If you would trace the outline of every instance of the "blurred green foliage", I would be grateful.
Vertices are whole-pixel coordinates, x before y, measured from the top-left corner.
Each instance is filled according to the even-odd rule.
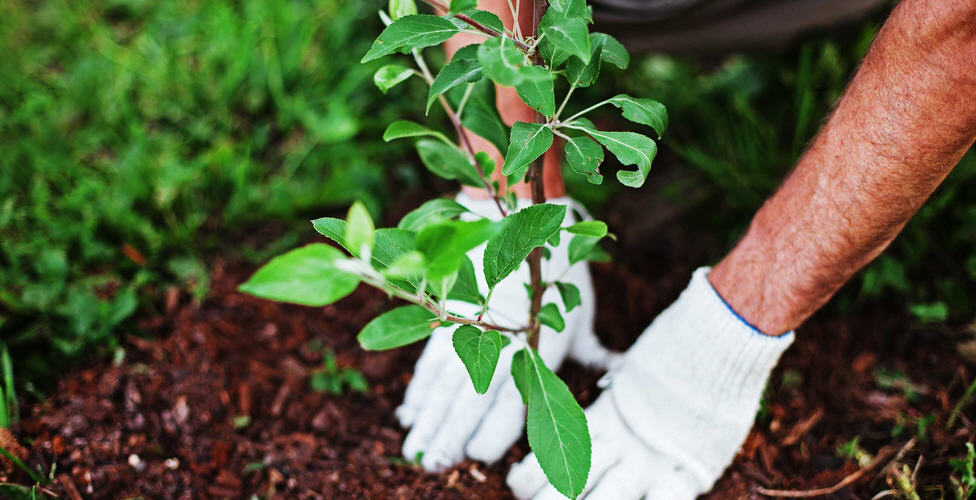
[[[219,245],[242,241],[271,221],[307,232],[307,220],[329,208],[362,198],[376,214],[385,198],[385,169],[406,154],[401,146],[381,143],[382,126],[403,114],[397,99],[380,99],[370,80],[377,66],[358,64],[379,26],[375,3],[334,0],[299,0],[275,2],[100,0],[91,2],[11,0],[0,3],[0,221],[0,336],[36,371],[43,371],[52,355],[72,357],[93,346],[113,347],[120,326],[140,308],[150,308],[160,286],[175,282],[205,294],[207,274],[203,262]],[[402,94],[424,90],[408,86],[395,91]],[[293,245],[300,233],[284,229]]]
[[[641,58],[618,83],[625,92],[656,98],[667,105],[672,124],[663,144],[678,155],[681,168],[689,167],[695,173],[680,178],[667,189],[674,197],[702,198],[695,211],[700,227],[723,239],[726,250],[743,234],[753,214],[782,181],[827,116],[868,49],[883,18],[880,12],[876,19],[828,34],[812,34],[786,50],[732,56],[712,65],[658,55]],[[972,322],[976,299],[976,155],[971,151],[882,256],[866,267],[832,304],[850,312],[866,299],[880,297],[899,302],[922,322]]]

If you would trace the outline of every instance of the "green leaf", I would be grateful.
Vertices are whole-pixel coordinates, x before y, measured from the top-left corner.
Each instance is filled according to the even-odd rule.
[[[513,87],[522,80],[523,76],[519,70],[524,65],[524,54],[506,37],[501,36],[488,39],[478,47],[478,59],[483,67],[485,75],[498,84],[509,87]]]
[[[459,59],[456,58],[444,66],[435,78],[430,86],[426,108],[428,112],[431,106],[438,96],[463,83],[475,82],[482,78],[482,68],[477,60],[463,58]]]
[[[418,231],[429,225],[448,220],[454,219],[463,213],[468,212],[467,208],[453,200],[442,198],[437,198],[426,202],[416,209],[410,212],[403,217],[396,227],[403,229]]]
[[[580,292],[577,286],[573,284],[564,282],[558,282],[558,281],[553,284],[555,284],[563,302],[565,310],[567,313],[581,304],[581,297]]]
[[[626,69],[629,65],[630,57],[626,49],[621,43],[611,36],[603,33],[591,33],[590,38],[591,46],[597,46],[601,47],[600,59],[621,69]]]
[[[568,249],[568,254],[570,265],[583,261],[600,262],[606,262],[610,260],[610,256],[598,245],[600,238],[588,236],[576,235],[570,242]]]
[[[423,163],[432,173],[449,180],[456,179],[463,184],[476,187],[483,187],[482,182],[468,156],[456,146],[430,140],[424,139],[416,142],[416,148]]]
[[[383,270],[383,275],[388,278],[401,279],[417,279],[422,278],[426,267],[426,262],[423,255],[419,252],[415,251],[410,251],[397,256],[387,268]]]
[[[568,232],[575,234],[598,237],[603,237],[607,235],[608,229],[605,222],[593,220],[591,221],[584,221],[576,223],[566,228]]]
[[[468,222],[462,221],[446,221],[426,227],[416,235],[415,248],[425,255],[428,263],[427,278],[431,280],[442,278],[458,270],[464,254],[487,240],[499,231],[501,225],[486,219]]]
[[[386,143],[396,139],[413,137],[430,136],[434,137],[449,145],[453,145],[453,142],[448,139],[444,134],[426,127],[417,123],[405,120],[397,120],[390,124],[384,132],[383,139]]]
[[[477,8],[477,0],[450,0],[450,13],[453,14]]]
[[[509,148],[502,169],[503,175],[515,175],[519,180],[524,175],[530,163],[545,153],[553,143],[553,134],[551,129],[543,124],[516,122],[513,126],[511,131]]]
[[[604,159],[604,152],[602,146],[591,138],[585,135],[580,135],[575,137],[569,137],[564,146],[565,158],[568,166],[575,172],[585,176],[596,184],[602,183],[602,175],[599,174],[597,169]]]
[[[450,38],[461,29],[449,20],[439,16],[422,14],[414,14],[401,17],[385,28],[360,62],[364,63],[398,51],[406,52],[412,49],[422,48],[439,44]]]
[[[551,73],[541,66],[527,66],[520,69],[522,77],[520,81],[516,84],[516,89],[518,94],[525,104],[535,109],[545,116],[550,117],[555,113],[555,101],[553,83],[553,77]]]
[[[502,347],[502,337],[499,332],[495,330],[483,331],[476,327],[464,324],[456,329],[452,338],[455,351],[458,355],[468,372],[477,394],[484,394],[489,387],[494,374]]]
[[[434,328],[451,325],[451,323],[438,321],[435,315],[423,307],[415,305],[400,306],[373,319],[361,330],[357,337],[360,344],[365,350],[372,351],[392,349],[410,344],[428,337]]]
[[[521,263],[534,248],[541,246],[555,233],[559,231],[566,212],[565,205],[545,204],[535,204],[527,207],[506,217],[503,221],[503,227],[500,232],[489,240],[484,253],[484,271],[488,287],[492,288],[519,267]]]
[[[357,201],[349,209],[346,221],[346,225],[345,240],[349,250],[352,254],[358,257],[365,248],[370,255],[375,239],[375,228],[369,213],[365,207],[361,202]]]
[[[588,64],[592,55],[589,35],[586,23],[583,19],[577,18],[569,18],[544,28],[543,32],[546,36],[551,38],[555,46],[571,55],[578,57],[584,64]]]
[[[471,132],[489,141],[504,155],[508,149],[509,129],[502,121],[495,105],[495,86],[487,79],[482,79],[474,84],[461,117],[462,125]],[[464,93],[464,87],[459,86],[449,91],[450,100],[454,106],[458,105]]]
[[[547,303],[540,309],[537,317],[540,323],[551,328],[559,333],[565,329],[565,322],[555,303]]]
[[[609,102],[615,106],[621,109],[623,117],[631,121],[649,126],[655,130],[660,139],[668,125],[668,117],[666,109],[662,103],[646,98],[635,98],[621,94],[609,99]]]
[[[397,228],[382,228],[377,230],[372,255],[371,264],[375,269],[380,270],[388,268],[398,256],[414,250],[414,244],[415,232]],[[350,248],[345,240],[346,222],[340,219],[326,217],[311,221],[314,228],[321,234],[331,239],[351,253]],[[403,287],[411,291],[410,287]]]
[[[398,65],[392,64],[381,67],[374,75],[373,80],[375,85],[385,94],[391,88],[411,77],[415,73],[413,69]]]
[[[490,178],[495,169],[495,164],[490,155],[483,151],[479,151],[475,153],[475,160],[481,168],[483,173],[486,178]]]
[[[527,405],[527,434],[529,443],[545,475],[556,490],[571,498],[576,498],[582,491],[590,471],[591,459],[591,442],[585,414],[567,387],[542,361],[535,352],[529,349],[522,349],[514,354],[511,370],[515,383]]]
[[[505,29],[503,24],[499,17],[493,13],[482,10],[478,10],[468,15],[472,20],[476,22],[492,29],[499,33],[504,33]]]
[[[638,167],[637,171],[623,170],[617,171],[617,178],[624,185],[636,188],[642,186],[650,170],[652,162],[657,152],[657,146],[653,140],[643,135],[632,132],[606,132],[580,125],[580,121],[575,121],[567,127],[585,131],[598,141],[617,157],[620,162],[626,165],[634,165]]]
[[[598,45],[594,47],[591,42],[591,48],[592,52],[589,62],[585,63],[577,58],[570,59],[566,66],[566,76],[571,85],[582,88],[590,86],[595,82],[599,75],[600,68],[602,47]]]
[[[485,299],[479,291],[473,263],[466,255],[461,260],[456,283],[447,298],[451,300],[457,300],[478,305],[484,305]]]
[[[313,243],[276,257],[262,267],[246,282],[239,286],[238,291],[262,298],[310,306],[323,306],[334,302],[346,296],[356,288],[359,282],[358,277],[336,268],[334,264],[345,257],[337,248],[321,243]]]
[[[418,10],[414,1],[415,0],[390,0],[388,4],[388,9],[391,19],[396,20],[405,16],[417,14]]]

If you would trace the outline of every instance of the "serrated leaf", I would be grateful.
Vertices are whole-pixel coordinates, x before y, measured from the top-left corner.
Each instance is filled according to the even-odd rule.
[[[591,46],[597,46],[601,47],[600,59],[621,69],[625,69],[629,66],[630,58],[629,54],[624,46],[612,36],[602,33],[591,33],[590,38]]]
[[[492,288],[519,267],[521,263],[534,248],[541,246],[555,233],[559,231],[566,212],[565,205],[545,204],[534,204],[510,215],[503,220],[503,227],[496,235],[488,240],[484,255],[484,272],[488,287]]]
[[[415,232],[397,228],[381,228],[376,231],[372,254],[371,265],[378,270],[383,270],[389,267],[397,257],[414,249]],[[314,228],[321,234],[331,239],[351,253],[350,248],[345,239],[346,222],[340,219],[325,217],[311,221]],[[409,291],[414,291],[417,286],[417,282],[394,284]]]
[[[391,88],[408,79],[415,73],[413,69],[400,65],[394,65],[390,64],[382,67],[374,73],[373,82],[384,94]]]
[[[495,104],[495,87],[487,78],[474,83],[461,117],[462,125],[469,131],[489,141],[504,155],[507,151],[509,138],[509,128],[502,122]],[[458,105],[464,93],[464,87],[459,86],[448,92],[449,98],[454,106]]]
[[[654,129],[660,139],[668,125],[668,117],[666,109],[664,105],[654,100],[646,98],[636,98],[622,94],[609,99],[609,103],[621,109],[623,117],[633,122],[647,125]]]
[[[448,297],[451,300],[458,300],[469,303],[479,305],[484,305],[485,299],[479,291],[473,263],[466,255],[461,261],[456,282]]]
[[[591,56],[589,62],[585,63],[577,58],[571,58],[566,65],[566,76],[571,85],[579,88],[591,86],[598,79],[601,63],[600,55],[601,57],[602,47],[598,45],[594,46],[591,42]]]
[[[485,74],[493,81],[498,84],[509,87],[513,87],[522,80],[520,69],[524,64],[524,54],[507,37],[499,36],[487,40],[478,47],[478,59],[483,68]]]
[[[414,0],[390,0],[388,4],[388,9],[391,19],[395,20],[405,16],[416,14],[419,12],[418,11]]]
[[[568,249],[568,256],[570,265],[583,261],[600,262],[606,262],[610,260],[610,256],[598,245],[600,238],[580,235],[576,235],[570,242]]]
[[[486,219],[474,221],[446,221],[426,227],[416,235],[415,248],[425,255],[428,263],[427,276],[429,280],[438,279],[457,271],[466,252],[476,247],[494,235],[501,229],[501,225]]]
[[[449,145],[454,145],[443,133],[428,128],[417,123],[405,120],[397,120],[390,124],[384,132],[383,139],[386,143],[396,139],[427,136],[431,136],[436,138]]]
[[[413,14],[401,17],[385,28],[362,59],[363,63],[400,51],[406,52],[412,49],[422,48],[439,44],[447,40],[460,31],[459,27],[449,20],[439,16],[422,14]]]
[[[584,221],[576,223],[566,228],[566,231],[574,234],[598,237],[602,238],[607,235],[608,229],[606,223],[601,221],[591,220],[593,221]]]
[[[423,277],[424,272],[426,268],[426,263],[423,254],[414,250],[397,256],[393,261],[390,266],[383,270],[383,275],[388,278],[416,280]]]
[[[451,325],[451,323],[438,321],[436,316],[425,308],[415,305],[408,305],[393,309],[373,319],[358,333],[357,338],[361,346],[367,351],[387,350],[407,345],[423,339],[429,336],[434,328]]]
[[[425,226],[456,218],[461,214],[467,212],[467,208],[453,200],[442,198],[437,198],[428,201],[404,216],[397,225],[398,228],[416,231],[422,230]]]
[[[375,240],[375,228],[369,212],[361,202],[357,201],[350,206],[346,220],[346,231],[344,237],[349,250],[353,255],[359,257],[364,249],[370,254]]]
[[[541,324],[549,327],[558,332],[564,331],[565,326],[565,322],[555,303],[548,303],[541,307],[538,313],[537,318]]]
[[[565,310],[567,313],[581,304],[581,295],[577,286],[571,283],[561,282],[556,282],[554,283],[559,293],[564,305]]]
[[[591,459],[591,441],[585,414],[565,384],[546,366],[535,352],[529,349],[523,349],[515,353],[511,368],[511,373],[527,407],[526,430],[529,444],[549,482],[558,492],[575,499],[582,491],[590,471]]]
[[[529,164],[546,152],[553,142],[553,134],[551,129],[543,124],[519,122],[515,122],[511,131],[509,147],[502,170],[503,175],[514,175],[520,179],[528,168]]]
[[[602,146],[591,138],[585,135],[581,135],[574,137],[570,137],[565,142],[564,148],[566,163],[573,171],[589,178],[598,177],[602,182],[602,176],[598,173],[597,169],[604,159],[604,154]]]
[[[515,86],[518,94],[524,103],[549,118],[555,113],[555,100],[552,74],[541,66],[527,66],[520,69],[522,78]]]
[[[504,33],[505,29],[503,23],[500,18],[496,15],[494,13],[482,10],[478,10],[468,15],[472,20],[478,23],[494,30],[498,33]]]
[[[618,170],[617,175],[618,180],[624,185],[637,188],[642,186],[650,170],[652,162],[657,152],[656,143],[648,137],[632,132],[607,132],[584,126],[580,126],[578,121],[575,121],[567,127],[584,131],[598,141],[617,157],[619,161],[625,165],[634,165],[638,167],[637,171],[626,170]]]
[[[438,96],[460,84],[474,82],[482,78],[483,73],[480,63],[476,60],[463,58],[459,59],[456,58],[444,66],[435,78],[429,89],[427,104],[427,112]]]
[[[543,33],[550,37],[554,43],[559,49],[579,58],[583,64],[588,64],[592,55],[589,35],[586,23],[583,19],[577,18],[568,18],[548,26],[543,29]]]
[[[416,148],[423,163],[431,172],[443,178],[451,180],[455,179],[466,185],[477,187],[483,187],[482,182],[468,156],[456,146],[426,139],[416,142]]]
[[[473,9],[477,8],[477,0],[451,0],[449,9],[451,14],[462,12]]]
[[[360,281],[358,277],[336,268],[334,262],[346,258],[337,248],[321,243],[313,243],[276,257],[262,267],[246,282],[240,285],[238,290],[258,297],[303,305],[320,307],[334,302],[344,297],[353,291]]]
[[[464,325],[457,328],[453,334],[452,341],[455,351],[463,363],[478,394],[484,394],[489,387],[503,346],[501,334],[495,330],[483,331],[476,327],[469,325]]]

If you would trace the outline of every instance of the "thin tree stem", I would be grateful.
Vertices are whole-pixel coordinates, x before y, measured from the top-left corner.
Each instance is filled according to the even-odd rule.
[[[571,116],[561,123],[569,123],[587,113],[604,105],[609,103],[610,101],[609,99],[600,102],[589,107]]]
[[[526,43],[513,37],[509,36],[505,33],[499,32],[492,28],[479,23],[468,16],[463,14],[458,13],[453,15],[478,30],[491,36],[504,36],[510,39],[518,48],[524,52],[530,52],[530,47]],[[450,7],[437,0],[422,0],[427,4],[442,12],[448,12]],[[518,23],[516,17],[516,27]]]
[[[575,85],[571,85],[565,96],[565,97],[560,106],[553,116],[553,122],[558,122],[558,119],[568,102],[570,98],[576,87]]]
[[[541,308],[544,289],[542,282],[541,270],[542,248],[538,247],[532,250],[528,257],[532,292],[527,343],[534,349],[538,351],[540,326],[538,319],[538,314]],[[533,204],[539,204],[546,202],[543,177],[544,154],[531,164],[528,172]],[[533,0],[532,38],[536,36],[538,27],[547,5],[546,0]],[[542,114],[535,112],[535,123],[543,123]]]

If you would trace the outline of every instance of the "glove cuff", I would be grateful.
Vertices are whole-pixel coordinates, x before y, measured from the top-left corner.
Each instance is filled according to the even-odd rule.
[[[671,456],[684,456],[683,462],[695,468],[706,489],[727,464],[752,425],[768,376],[781,355],[792,343],[794,336],[792,331],[779,337],[765,335],[748,324],[727,305],[706,279],[710,268],[702,267],[695,271],[689,285],[676,302],[658,316],[627,353],[620,369],[611,377],[612,392],[620,414],[628,424],[649,446],[666,449]]]

